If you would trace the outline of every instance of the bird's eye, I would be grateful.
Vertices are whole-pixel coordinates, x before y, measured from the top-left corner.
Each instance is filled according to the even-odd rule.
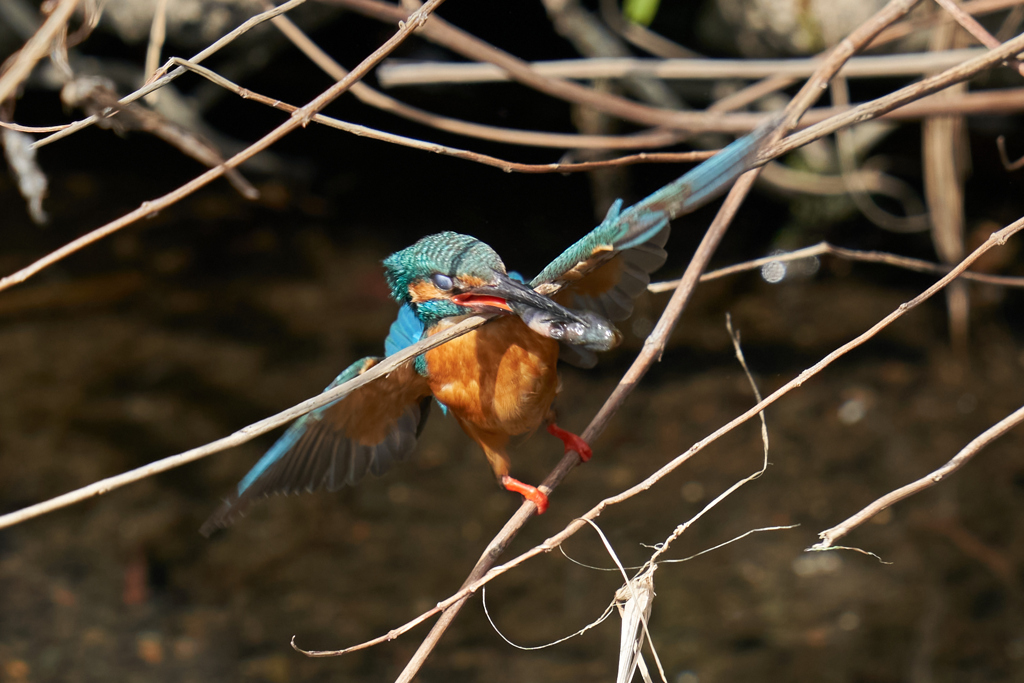
[[[450,291],[453,287],[453,282],[450,277],[442,273],[436,273],[431,276],[432,283],[439,289],[443,291]]]

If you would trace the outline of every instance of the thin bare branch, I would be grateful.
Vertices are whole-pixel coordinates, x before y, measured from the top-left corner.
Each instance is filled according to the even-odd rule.
[[[467,160],[498,168],[506,172],[537,173],[558,173],[587,171],[595,168],[643,163],[672,163],[701,161],[714,155],[717,151],[673,153],[642,153],[619,158],[599,161],[570,163],[528,164],[514,162],[483,154],[399,135],[347,122],[321,114],[315,114],[311,121],[356,135],[424,151]],[[298,107],[241,87],[213,71],[179,58],[172,58],[172,62],[188,69],[243,98],[290,113],[296,111]],[[578,136],[607,138],[614,137],[633,139],[628,136]]]
[[[771,263],[795,261],[825,255],[830,255],[847,260],[883,264],[919,272],[942,275],[951,271],[950,266],[884,252],[851,250],[833,245],[827,242],[822,242],[815,245],[792,251],[764,257],[708,272],[701,276],[701,282],[717,279],[741,272],[758,269]],[[1024,277],[1004,276],[964,271],[959,278],[994,285],[1012,287],[1024,287]],[[654,293],[659,293],[674,290],[680,280],[673,280],[650,284],[647,289]]]
[[[198,64],[256,26],[303,4],[307,0],[288,0],[281,5],[250,18],[235,29],[189,59],[190,62]],[[180,68],[166,74],[169,64],[158,70],[155,75],[159,77],[150,81],[141,88],[119,100],[119,104],[126,104],[137,100],[160,88],[186,73],[186,69]],[[73,123],[53,134],[34,143],[35,148],[44,146],[63,138],[93,124],[99,120],[99,116],[94,115]]]
[[[77,239],[11,275],[0,279],[0,291],[24,281],[48,266],[144,217],[171,205],[201,188],[265,149],[296,129],[308,125],[313,116],[362,78],[381,60],[426,22],[434,8],[440,5],[444,0],[429,0],[422,8],[411,15],[409,21],[401,23],[397,32],[362,62],[347,76],[334,84],[311,102],[291,114],[290,118],[259,140],[221,164],[213,168],[171,192],[155,200],[145,202],[137,209]],[[182,66],[175,71],[186,72]]]
[[[0,78],[0,102],[4,102],[14,94],[23,81],[27,79],[37,62],[48,54],[55,38],[66,30],[67,24],[78,4],[78,0],[60,0],[41,27],[25,44]]]
[[[544,77],[575,79],[619,78],[642,76],[671,80],[759,79],[770,77],[803,78],[810,76],[820,64],[820,58],[785,59],[682,59],[598,58],[530,62],[529,67]],[[376,71],[379,83],[385,87],[462,83],[488,83],[514,80],[507,72],[493,64],[388,60]],[[868,78],[923,75],[954,66],[987,51],[979,48],[944,51],[855,57],[848,61],[840,73],[847,78]]]
[[[937,484],[962,467],[982,449],[1022,422],[1024,418],[1024,407],[1021,407],[988,429],[973,440],[945,465],[926,476],[883,496],[838,525],[820,533],[821,541],[807,549],[811,551],[819,551],[831,549],[836,541],[849,533],[875,515],[896,503]]]
[[[72,124],[62,124],[54,126],[27,126],[5,121],[0,121],[0,128],[4,128],[25,133],[44,133],[60,131],[67,128]]]
[[[1010,172],[1018,170],[1024,166],[1024,156],[1023,156],[1015,161],[1010,161],[1006,148],[1005,136],[1000,135],[996,141],[1001,161],[1005,169]]]
[[[641,149],[667,146],[678,141],[681,135],[673,131],[659,130],[643,131],[629,135],[587,135],[521,130],[475,123],[440,115],[411,106],[387,95],[363,83],[358,83],[351,90],[352,94],[365,104],[432,128],[469,137],[511,144],[568,149]],[[320,48],[288,18],[282,15],[273,20],[274,25],[321,69],[337,81],[348,73],[346,69]]]
[[[993,49],[998,47],[1002,43],[987,31],[980,23],[953,0],[935,0],[935,2],[948,12],[958,23],[987,48]],[[1024,77],[1024,65],[1018,59],[1010,59],[1006,60],[1007,65],[1015,69]]]
[[[924,96],[938,91],[1000,64],[1008,57],[1015,55],[1024,50],[1024,35],[1020,35],[985,54],[945,71],[870,102],[857,106],[846,112],[835,116],[790,135],[778,144],[761,151],[760,158],[766,161],[791,151],[842,128],[878,117]]]
[[[150,38],[147,48],[144,70],[147,80],[153,77],[159,64],[166,36],[166,16],[168,0],[157,0],[150,32]],[[156,103],[157,91],[147,96],[147,101],[151,104]]]
[[[247,426],[228,436],[184,452],[97,482],[43,502],[0,516],[0,530],[53,511],[106,493],[129,484],[181,466],[244,443],[260,435],[289,423],[309,412],[341,398],[362,386],[392,372],[401,365],[427,350],[468,332],[486,322],[486,317],[473,316],[445,330],[390,356],[363,374],[330,390],[274,415]]]
[[[598,111],[640,124],[676,128],[692,132],[707,130],[712,118],[701,112],[676,111],[647,106],[619,96],[589,88],[567,80],[542,76],[534,71],[528,63],[509,54],[444,21],[436,20],[425,27],[420,36],[449,48],[471,60],[492,63],[509,73],[512,78],[526,86],[556,98],[586,106]],[[320,0],[329,4],[338,5],[380,20],[394,22],[404,20],[405,10],[377,0]],[[752,128],[740,127],[730,132],[744,132]]]

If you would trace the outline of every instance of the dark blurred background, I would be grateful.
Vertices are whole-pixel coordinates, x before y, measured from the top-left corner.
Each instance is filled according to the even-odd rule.
[[[222,180],[0,294],[0,511],[8,512],[213,440],[315,394],[355,358],[379,353],[396,310],[381,279],[380,259],[425,235],[451,228],[492,244],[509,267],[533,274],[596,223],[604,198],[586,174],[517,174],[356,137],[313,124],[290,135],[242,172],[262,193],[250,203]],[[951,351],[945,300],[936,297],[767,411],[771,461],[766,473],[712,510],[677,542],[672,557],[686,557],[757,527],[799,523],[796,529],[758,534],[686,563],[658,570],[651,631],[669,681],[1011,681],[1024,677],[1024,533],[1024,433],[1012,431],[949,480],[881,515],[847,540],[892,564],[854,553],[805,554],[818,535],[879,496],[932,470],[1024,401],[1023,298],[1018,291],[972,285],[970,342],[966,353]],[[403,667],[427,629],[343,658],[310,660],[289,648],[339,649],[383,634],[454,593],[488,541],[520,503],[497,487],[477,447],[437,411],[410,464],[342,493],[271,499],[228,531],[204,540],[196,529],[276,437],[269,434],[238,448],[0,532],[0,680],[16,681],[391,680]],[[772,284],[757,270],[701,286],[664,355],[597,442],[593,461],[575,471],[516,540],[509,556],[532,547],[608,496],[630,486],[754,403],[724,329],[729,311],[762,392],[769,392],[927,287],[936,277],[823,258]],[[41,149],[37,160],[49,179],[48,224],[34,225],[10,175],[0,174],[0,273],[5,275],[198,175],[204,168],[151,135],[91,128]],[[570,634],[601,614],[621,580],[593,531],[584,531],[557,552],[530,562],[493,583],[486,600],[497,625],[513,642],[533,646]],[[616,618],[566,643],[529,653],[511,648],[489,626],[476,598],[461,614],[421,673],[421,681],[612,680],[619,638]],[[714,261],[721,266],[821,241],[937,260],[929,233],[895,234],[869,224],[842,198],[787,197],[764,185],[748,199]],[[607,511],[598,521],[627,566],[641,564],[655,544],[763,460],[758,425],[750,423],[725,437],[646,493]],[[512,128],[572,132],[571,106],[514,84],[396,89],[393,96],[431,111]],[[968,118],[971,174],[965,185],[967,233],[984,236],[1024,214],[1024,173],[1003,170],[993,141],[1000,133],[1021,154],[1021,116]],[[253,91],[303,105],[331,83],[268,24],[243,37],[206,63]],[[440,12],[448,21],[525,59],[578,58],[536,2],[488,7],[452,0]],[[668,296],[648,295],[623,327],[628,342],[591,371],[564,370],[559,422],[581,432],[633,358]],[[217,90],[189,74],[174,84],[226,156],[270,131],[286,115]],[[152,10],[112,0],[98,30],[73,52],[72,68],[141,74]],[[394,28],[313,2],[290,14],[325,50],[350,69],[392,34]],[[346,95],[324,112],[345,120],[528,163],[556,162],[562,153],[458,138],[380,113]],[[651,28],[709,56],[735,56],[729,29],[698,3],[665,4]],[[251,4],[212,3],[192,21],[173,22],[164,55],[191,55],[255,11]],[[20,95],[12,120],[46,126],[83,116],[64,109],[43,65]],[[920,193],[921,126],[904,122],[874,149]],[[540,481],[562,453],[558,442],[541,433],[515,446],[514,473],[525,481]],[[675,222],[664,278],[680,273],[718,204]],[[688,168],[673,164],[630,166],[615,179],[627,203],[653,191]],[[395,55],[407,59],[453,59],[444,49],[413,37]],[[708,105],[713,83],[672,85],[694,108]],[[1005,274],[1024,274],[1013,240],[989,268]],[[870,99],[902,85],[893,79],[854,85],[854,101]],[[0,44],[8,55],[26,39],[0,18]]]

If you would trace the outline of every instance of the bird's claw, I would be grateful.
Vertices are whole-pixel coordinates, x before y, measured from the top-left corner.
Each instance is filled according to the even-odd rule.
[[[592,456],[592,450],[588,443],[579,436],[560,428],[552,422],[548,424],[547,428],[548,432],[561,440],[565,446],[565,452],[574,451],[579,455],[582,462],[586,462],[590,460]]]
[[[549,503],[547,495],[541,491],[536,487],[526,484],[508,475],[503,475],[500,480],[503,487],[507,490],[520,494],[527,500],[534,503],[537,509],[537,514],[543,514],[546,510]]]

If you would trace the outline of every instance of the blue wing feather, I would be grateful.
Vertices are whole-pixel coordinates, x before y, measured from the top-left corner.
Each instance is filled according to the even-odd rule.
[[[295,421],[264,455],[239,483],[237,489],[237,495],[242,496],[249,487],[291,450],[304,434],[311,424],[322,419],[326,411],[340,401],[334,401],[303,416]],[[325,392],[356,377],[364,371],[367,363],[372,358],[365,358],[352,364],[336,377],[324,390]],[[374,361],[380,360],[373,357]]]
[[[621,199],[616,201],[601,224],[574,244],[551,263],[530,283],[533,287],[559,282],[566,285],[586,274],[573,271],[586,263],[591,269],[619,254],[651,242],[658,236],[662,247],[667,237],[670,220],[695,210],[724,192],[737,177],[750,168],[762,143],[778,125],[779,119],[774,119],[749,135],[734,142],[717,154],[623,212]]]
[[[409,304],[405,304],[400,308],[397,318],[391,326],[385,342],[385,354],[390,356],[420,341],[424,331],[424,324],[416,316]]]
[[[762,143],[782,119],[775,119],[747,136],[733,143],[716,155],[623,212],[621,199],[614,202],[602,223],[551,262],[529,285],[545,293],[545,285],[561,285],[562,289],[553,298],[571,308],[589,310],[612,321],[624,320],[632,313],[633,301],[649,285],[651,273],[662,266],[667,257],[664,247],[669,236],[671,219],[693,211],[725,191],[734,180],[751,166]],[[560,357],[567,362],[585,368],[596,364],[596,355],[591,351],[563,344]]]
[[[200,532],[206,535],[229,525],[257,499],[279,493],[289,494],[325,488],[332,491],[356,483],[368,473],[379,476],[397,462],[407,459],[412,453],[430,405],[421,398],[430,395],[423,378],[411,370],[400,370],[356,390],[352,394],[313,411],[295,421],[238,484],[236,495],[229,499],[201,527]],[[403,306],[384,344],[389,355],[417,342],[424,328],[408,306]],[[354,422],[385,420],[384,436],[375,443],[367,443],[365,438],[350,437],[351,423],[344,417],[354,417]],[[378,357],[367,357],[349,366],[326,387],[327,391],[360,375],[382,359]],[[394,413],[382,413],[388,403],[398,400]],[[356,406],[359,414],[349,415]]]

